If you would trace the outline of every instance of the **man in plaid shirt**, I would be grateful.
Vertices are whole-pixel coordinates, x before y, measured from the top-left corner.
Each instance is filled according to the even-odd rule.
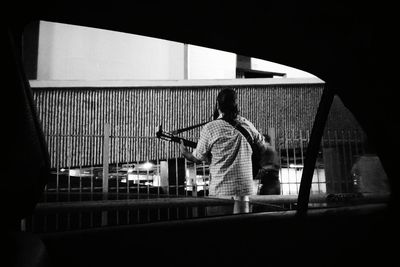
[[[210,180],[209,196],[244,196],[253,195],[257,193],[253,180],[252,165],[252,149],[249,143],[243,135],[235,128],[231,124],[239,124],[249,132],[254,142],[262,144],[263,140],[263,136],[259,133],[252,123],[246,119],[238,115],[237,96],[235,91],[231,89],[224,89],[218,94],[217,101],[218,118],[206,124],[201,131],[199,141],[196,148],[192,153],[187,150],[185,146],[181,143],[180,148],[183,155],[186,159],[195,162],[199,162],[208,160],[211,154],[210,170],[211,182]]]

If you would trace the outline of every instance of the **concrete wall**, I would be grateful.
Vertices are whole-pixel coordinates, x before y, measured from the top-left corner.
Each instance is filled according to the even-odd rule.
[[[236,79],[236,54],[202,47],[191,45],[189,45],[188,50],[188,79]]]
[[[91,28],[41,21],[40,26],[38,61],[38,80],[148,80],[165,80],[184,79],[184,45],[180,43],[135,35]]]
[[[38,68],[37,80],[180,80],[185,78],[185,60],[187,64],[188,79],[234,79],[236,75],[236,54],[192,45],[188,45],[187,58],[185,56],[184,44],[165,40],[92,28],[40,21]]]
[[[86,27],[41,21],[39,27],[39,34],[37,80],[170,80],[193,79],[236,79],[237,54],[188,44],[186,52],[184,43],[174,42],[137,35]],[[316,78],[313,75],[293,68],[259,59],[251,58],[251,63],[248,67],[254,70],[280,72],[286,73],[288,78]]]

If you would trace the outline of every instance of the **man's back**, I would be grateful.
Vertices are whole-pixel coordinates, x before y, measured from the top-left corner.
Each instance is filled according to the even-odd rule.
[[[209,152],[211,152],[211,156],[210,171],[211,179],[209,195],[251,195],[256,193],[253,180],[251,154],[252,156],[252,149],[249,143],[240,132],[227,122],[221,119],[218,119],[206,124],[202,130],[199,142],[197,147],[193,154],[196,158],[204,160]],[[254,140],[261,141],[261,136],[251,123],[239,115],[236,121],[250,133]]]

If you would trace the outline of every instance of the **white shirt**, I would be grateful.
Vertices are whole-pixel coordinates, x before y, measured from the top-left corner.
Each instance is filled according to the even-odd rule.
[[[244,136],[240,132],[227,122],[221,119],[217,119],[206,124],[201,131],[199,141],[196,148],[193,152],[193,156],[200,160],[206,160],[211,153],[210,173],[211,177],[209,192],[209,196],[236,196],[253,195],[257,193],[253,183],[252,164],[251,158],[252,154],[252,148]],[[236,121],[249,132],[255,142],[261,143],[263,139],[261,135],[250,121],[238,115]]]

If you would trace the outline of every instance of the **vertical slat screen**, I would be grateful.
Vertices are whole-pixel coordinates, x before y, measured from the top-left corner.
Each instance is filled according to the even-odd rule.
[[[111,88],[36,88],[33,91],[39,115],[47,141],[53,168],[60,168],[68,166],[68,152],[70,156],[70,166],[94,166],[102,164],[102,143],[103,127],[106,122],[110,124],[112,141],[110,163],[142,161],[149,159],[173,158],[179,156],[178,146],[174,144],[166,144],[158,149],[154,138],[159,125],[163,124],[163,130],[170,131],[210,120],[213,112],[217,94],[224,87],[218,86],[201,87]],[[238,92],[240,113],[252,122],[261,132],[266,133],[268,128],[276,128],[281,132],[288,131],[311,130],[314,118],[323,88],[323,84],[291,84],[287,85],[241,85],[229,86]],[[199,136],[200,128],[181,134],[185,138],[196,140]]]

